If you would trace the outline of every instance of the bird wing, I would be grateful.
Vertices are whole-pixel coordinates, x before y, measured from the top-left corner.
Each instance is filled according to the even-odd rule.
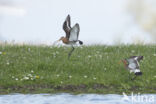
[[[129,58],[131,59],[127,59],[127,60],[129,63],[128,67],[133,70],[135,69],[139,69],[139,65],[138,61],[133,59],[134,58]]]
[[[138,63],[140,60],[143,60],[143,56],[138,56],[137,59]]]
[[[79,24],[75,24],[72,28],[70,32],[70,34],[69,41],[77,41],[78,39],[80,29]]]
[[[128,68],[133,69],[135,69],[136,64],[135,66],[135,60],[133,58],[129,58],[128,60],[127,58],[128,64]]]
[[[66,18],[66,19],[63,24],[63,30],[64,30],[66,34],[66,38],[68,38],[69,40],[71,27],[70,23],[71,25],[70,20],[70,16],[69,14]]]

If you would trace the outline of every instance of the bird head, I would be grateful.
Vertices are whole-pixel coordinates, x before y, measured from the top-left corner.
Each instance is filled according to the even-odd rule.
[[[128,64],[126,60],[124,59],[125,60],[120,60],[120,63],[123,63],[126,67],[127,65]]]

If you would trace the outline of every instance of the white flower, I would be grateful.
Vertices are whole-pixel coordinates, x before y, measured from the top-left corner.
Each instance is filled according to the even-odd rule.
[[[58,74],[55,76],[59,77],[61,75]]]
[[[31,78],[31,80],[34,80],[34,78]]]
[[[102,55],[99,55],[100,58],[102,58]]]
[[[29,78],[30,77],[25,77],[22,79],[28,80]]]
[[[93,79],[96,80],[95,76]]]
[[[136,50],[131,50],[132,53],[136,52],[134,51]]]
[[[91,58],[90,54],[89,56],[88,54],[88,58]]]
[[[153,77],[156,78],[156,76]]]
[[[86,74],[85,76],[84,74],[84,78],[87,78]]]
[[[64,81],[60,81],[61,85],[63,82]]]
[[[12,78],[15,78],[13,75]]]
[[[29,74],[26,76],[33,77],[31,76],[33,75]]]
[[[8,62],[5,64],[9,65],[11,63]]]
[[[153,56],[156,56],[156,54],[153,54]]]
[[[104,68],[105,71],[108,69]]]
[[[18,78],[15,78],[15,80],[18,80]]]
[[[72,78],[71,74],[69,77],[70,78]]]
[[[0,52],[1,55],[3,53],[1,52]]]
[[[33,69],[32,71],[31,69],[31,73],[34,73]]]

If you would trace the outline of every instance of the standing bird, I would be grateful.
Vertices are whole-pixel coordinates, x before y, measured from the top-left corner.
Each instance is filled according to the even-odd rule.
[[[141,75],[142,75],[142,71],[141,73],[140,68],[139,61],[142,60],[143,60],[143,56],[132,56],[127,59],[122,60],[122,61],[124,64],[127,70],[129,70],[131,74],[133,72],[136,76]]]
[[[80,46],[81,45],[84,43],[82,41],[78,40],[78,38],[80,30],[79,24],[77,23],[72,27],[71,28],[70,16],[69,14],[66,18],[66,19],[63,24],[63,30],[65,31],[66,35],[65,37],[61,37],[59,40],[59,41],[63,40],[61,41],[65,44],[67,44],[72,46],[72,50],[70,51],[68,55],[68,59],[69,59],[71,55],[74,50],[75,49],[73,45],[77,43],[75,42],[79,42]]]

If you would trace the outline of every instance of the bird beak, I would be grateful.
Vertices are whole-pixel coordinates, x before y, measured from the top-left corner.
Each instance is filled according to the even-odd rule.
[[[54,42],[53,45],[54,45],[60,41],[61,40],[58,40]]]

